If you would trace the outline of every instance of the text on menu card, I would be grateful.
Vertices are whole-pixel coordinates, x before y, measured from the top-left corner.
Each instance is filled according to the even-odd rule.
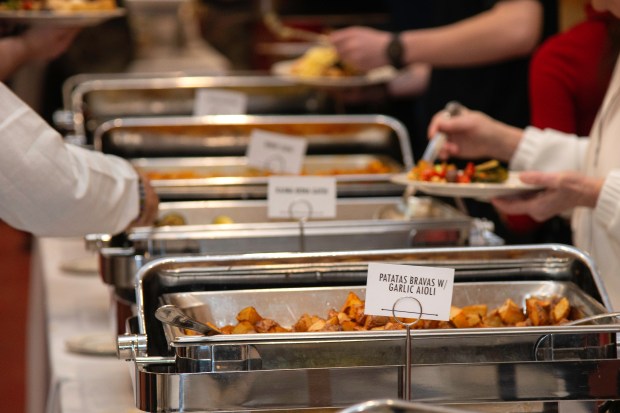
[[[334,177],[298,176],[273,176],[268,179],[268,218],[308,219],[313,218],[334,218],[336,214],[336,182]]]
[[[371,315],[394,316],[401,318],[417,318],[429,320],[449,320],[454,281],[454,268],[448,268],[380,263],[369,263],[366,291],[365,313]],[[402,303],[396,308],[394,304],[398,302]],[[404,300],[409,297],[412,300]]]
[[[246,154],[248,165],[256,168],[270,171],[275,173],[292,174],[299,175],[302,171],[304,158],[306,153],[307,143],[306,139],[298,137],[255,129],[250,136],[250,140]]]
[[[219,115],[242,115],[247,113],[247,104],[248,99],[246,95],[240,92],[217,89],[208,89],[205,88],[196,90],[194,105],[194,116]]]

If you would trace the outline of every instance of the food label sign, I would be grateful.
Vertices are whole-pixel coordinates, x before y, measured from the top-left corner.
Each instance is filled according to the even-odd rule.
[[[214,89],[198,89],[195,96],[194,111],[194,116],[217,115],[238,115],[247,113],[247,104],[248,98],[244,93],[233,91]]]
[[[454,280],[454,269],[450,268],[430,267],[376,263],[369,263],[366,291],[365,313],[370,315],[385,316],[396,316],[400,318],[418,318],[430,320],[449,320]]]
[[[276,173],[293,174],[301,174],[302,168],[307,146],[307,141],[302,138],[276,133],[259,130],[253,130],[246,154],[250,166],[260,169],[268,170]]]
[[[268,181],[268,218],[286,218],[290,219],[311,218],[333,218],[336,214],[336,183],[334,177],[324,177],[302,176],[291,177],[281,176],[271,176]]]

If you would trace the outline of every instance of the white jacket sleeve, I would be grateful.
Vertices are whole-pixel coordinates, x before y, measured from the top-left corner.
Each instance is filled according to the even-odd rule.
[[[603,228],[606,228],[610,237],[615,238],[617,242],[620,242],[620,170],[616,169],[610,172],[606,177],[598,199],[597,204],[594,210],[594,217],[602,224]]]
[[[527,127],[514,155],[510,162],[509,169],[519,171],[526,170],[549,171],[578,171],[582,169],[586,154],[589,138],[580,138],[575,135],[565,133],[549,129],[541,130],[534,127]]]
[[[13,227],[42,236],[80,236],[90,233],[119,233],[139,214],[138,175],[130,164],[123,159],[77,147],[64,142],[61,136],[4,85],[0,83],[0,218]]]

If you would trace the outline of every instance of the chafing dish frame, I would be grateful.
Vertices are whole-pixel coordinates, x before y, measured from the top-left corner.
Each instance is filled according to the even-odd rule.
[[[115,131],[122,131],[127,134],[133,129],[141,131],[148,129],[155,131],[159,129],[192,127],[210,129],[214,129],[233,126],[241,126],[247,129],[244,133],[267,126],[276,130],[294,125],[332,125],[380,127],[389,135],[389,140],[395,141],[392,150],[397,149],[402,159],[395,159],[390,155],[379,153],[343,153],[338,156],[353,158],[360,157],[385,157],[392,160],[391,164],[398,163],[398,170],[388,174],[342,174],[333,176],[337,183],[338,196],[396,195],[403,192],[403,186],[390,182],[390,177],[395,173],[407,171],[413,167],[413,157],[408,133],[404,125],[393,117],[382,115],[213,115],[209,116],[185,117],[121,118],[105,122],[96,129],[94,139],[94,149],[114,155],[114,151],[107,150],[105,142],[111,139]],[[165,180],[153,180],[152,183],[161,197],[176,199],[243,198],[264,198],[266,194],[266,179],[246,178],[242,176],[222,176],[217,178],[176,180],[169,182]],[[312,141],[318,139],[323,146],[334,147],[334,140],[324,138],[331,136],[327,133],[320,136],[306,136],[309,140],[309,151],[312,146]],[[126,154],[121,156],[146,164],[160,162],[155,158],[140,156],[133,157]],[[169,158],[166,167],[171,168],[170,159],[175,159],[178,167],[182,166],[185,158],[190,162],[194,162],[197,155]],[[202,158],[217,164],[217,155]],[[341,140],[356,142],[357,136],[347,136]],[[136,133],[137,146],[141,140],[140,133]],[[235,141],[240,138],[232,136],[230,140]],[[338,161],[331,167],[338,168]],[[315,159],[320,159],[321,155],[317,154]],[[331,153],[323,158],[336,155]],[[243,135],[246,141],[249,135]],[[234,142],[230,145],[240,146]],[[240,156],[238,162],[245,158]]]
[[[246,92],[250,95],[259,95],[263,91],[265,97],[272,99],[274,93],[289,97],[284,101],[290,104],[291,97],[302,99],[308,106],[316,106],[319,99],[314,89],[303,85],[297,85],[274,76],[252,73],[221,74],[217,73],[194,74],[181,72],[165,72],[149,74],[140,73],[134,74],[115,74],[77,75],[70,78],[63,84],[63,104],[66,118],[71,120],[70,124],[62,126],[68,129],[73,129],[74,133],[86,141],[99,125],[114,118],[127,117],[126,110],[116,114],[101,114],[89,107],[88,100],[89,95],[117,93],[143,93],[160,94],[167,90],[177,90],[177,93],[189,93],[193,90],[206,89],[228,90]],[[192,114],[194,104],[192,99],[172,112],[164,112],[165,103],[149,101],[149,111],[129,115],[133,117],[154,116],[176,116]],[[250,100],[248,110],[252,113],[261,113],[267,109],[254,109]],[[92,118],[101,118],[98,122]],[[283,108],[281,103],[278,108]]]
[[[209,254],[213,255],[270,252],[298,252],[359,249],[363,250],[403,248],[427,246],[416,238],[428,233],[452,233],[455,239],[446,245],[467,245],[472,220],[456,209],[433,198],[422,197],[415,199],[427,207],[434,216],[422,216],[399,219],[383,219],[371,215],[364,218],[308,221],[280,220],[269,222],[243,222],[225,225],[205,224],[194,224],[156,228],[138,226],[127,233],[127,246],[117,246],[110,243],[111,236],[107,234],[90,234],[86,236],[87,249],[99,251],[100,256],[100,274],[104,282],[118,289],[133,291],[135,287],[135,272],[146,262],[163,256],[193,254]],[[218,214],[234,210],[235,206],[266,209],[267,205],[265,200],[231,200],[225,201],[191,201],[162,203],[162,212],[184,211],[184,206],[188,208],[208,208]],[[337,208],[349,208],[356,211],[358,206],[380,213],[390,207],[396,209],[404,201],[398,197],[346,198],[337,200]],[[348,247],[337,244],[341,241],[328,241],[332,238],[348,242]],[[382,247],[381,242],[389,244]]]
[[[243,369],[192,373],[180,371],[177,359],[152,342],[163,330],[145,310],[154,309],[163,290],[182,291],[185,286],[208,288],[209,278],[219,274],[228,279],[263,276],[295,283],[296,278],[327,279],[341,271],[359,273],[368,262],[377,261],[452,267],[456,270],[455,282],[478,281],[499,277],[507,282],[523,277],[561,280],[574,279],[585,292],[609,309],[609,300],[591,259],[581,251],[564,245],[547,244],[530,246],[481,247],[301,254],[251,254],[238,256],[165,258],[153,261],[141,268],[136,275],[138,314],[130,330],[139,334],[119,336],[119,356],[135,362],[136,405],[146,411],[206,411],[287,409],[317,407],[344,407],[367,400],[398,397],[403,377],[403,363],[369,365],[261,370],[260,363],[252,365],[256,342],[239,340],[250,356]],[[424,339],[483,340],[500,337],[559,337],[567,336],[606,337],[602,343],[610,352],[601,357],[556,359],[498,362],[413,364],[412,396],[416,402],[471,405],[501,403],[580,401],[618,399],[618,387],[604,384],[616,380],[620,362],[617,358],[615,337],[619,324],[600,325],[451,330],[416,330],[413,336],[413,349]],[[308,333],[282,342],[292,346],[303,345],[310,349],[324,342],[339,346],[358,345],[386,341],[402,351],[404,332],[372,332],[369,337],[359,338]],[[269,342],[278,343],[275,336]]]

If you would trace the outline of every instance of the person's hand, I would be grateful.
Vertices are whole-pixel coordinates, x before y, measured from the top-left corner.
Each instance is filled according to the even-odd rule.
[[[523,131],[500,122],[481,112],[468,110],[467,108],[461,108],[459,114],[454,116],[448,116],[445,111],[438,112],[432,119],[428,129],[428,136],[431,138],[439,132],[446,134],[447,140],[440,150],[439,157],[444,160],[453,157],[468,159],[493,158],[503,161],[509,161],[521,138]]]
[[[391,33],[366,27],[355,26],[335,31],[329,34],[329,41],[336,49],[341,60],[345,63],[361,71],[366,71],[389,64],[386,52],[387,46],[391,39]]]
[[[574,207],[586,207],[595,208],[603,182],[601,178],[588,177],[576,172],[566,172],[552,173],[529,171],[520,173],[520,180],[525,183],[544,187],[544,189],[529,196],[497,198],[492,200],[493,205],[501,212],[512,215],[517,214],[527,214],[537,221],[542,222]]]
[[[51,27],[43,26],[39,27],[35,26],[22,34],[21,38],[25,51],[28,60],[50,60],[55,58],[66,51],[80,31],[80,28]]]
[[[130,227],[146,226],[150,226],[157,220],[158,216],[159,198],[155,190],[150,183],[149,179],[144,174],[140,174],[144,191],[144,196],[140,214],[130,225]]]

